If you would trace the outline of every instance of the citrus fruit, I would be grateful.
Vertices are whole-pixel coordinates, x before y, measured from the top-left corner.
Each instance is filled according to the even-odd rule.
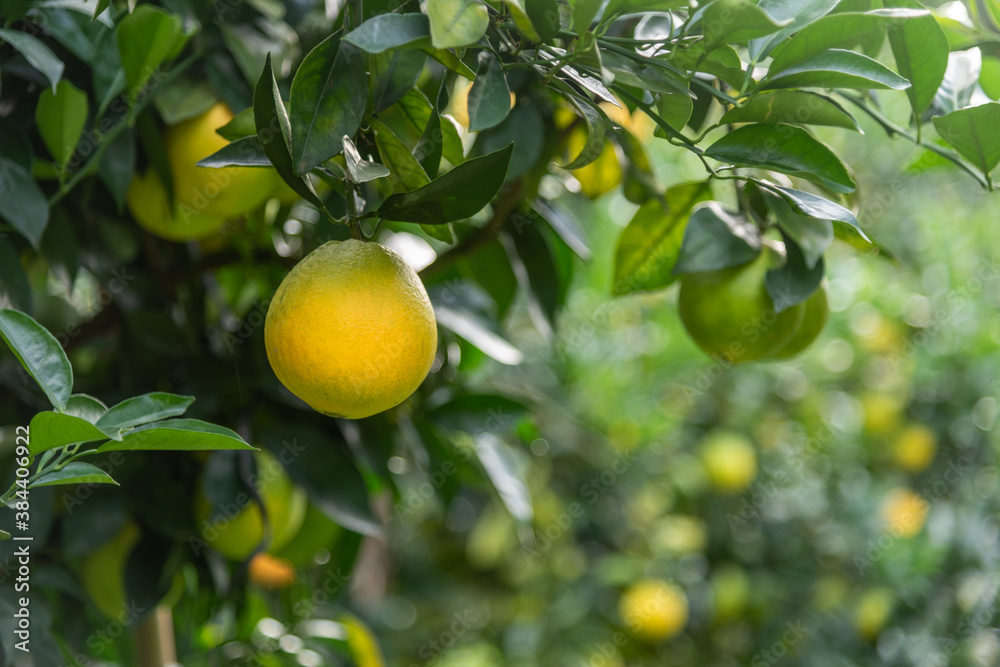
[[[855,627],[862,636],[869,641],[876,638],[889,619],[894,606],[894,598],[892,592],[883,588],[877,588],[865,592],[860,599],[855,610],[854,619]]]
[[[204,496],[200,488],[195,500],[195,514],[198,521],[202,537],[213,549],[233,560],[242,561],[251,555],[264,539],[264,523],[259,506],[253,500],[241,507],[220,507],[218,513]],[[254,453],[258,471],[254,478],[254,486],[265,508],[270,528],[270,549],[278,550],[287,545],[302,525],[307,503],[304,492],[294,486],[280,463],[264,450]]]
[[[274,551],[274,555],[297,566],[305,566],[314,564],[317,552],[323,549],[329,549],[340,535],[341,528],[313,505],[308,503],[301,526],[295,536],[283,548]]]
[[[150,167],[145,174],[136,174],[126,195],[126,202],[130,211],[139,224],[152,233],[170,240],[181,241],[204,237],[219,228],[229,219],[241,216],[254,209],[266,200],[271,190],[270,169],[228,167],[220,169],[197,167],[196,163],[227,145],[228,141],[216,133],[216,129],[233,118],[232,112],[220,102],[202,114],[167,128],[164,137],[165,150],[173,181],[174,207],[170,206],[165,187],[156,171]]]
[[[580,168],[570,171],[580,185],[580,191],[590,199],[595,199],[614,189],[622,182],[623,172],[615,145],[609,140],[596,160]],[[571,130],[566,145],[566,154],[571,161],[579,154],[586,144],[588,130],[581,126]]]
[[[897,465],[911,473],[916,473],[925,469],[933,460],[937,446],[935,433],[926,426],[915,424],[905,427],[897,436],[893,444],[892,456]]]
[[[802,321],[789,340],[770,356],[776,359],[785,359],[793,357],[805,350],[819,335],[827,322],[829,311],[828,301],[825,288],[821,287],[804,302],[804,311]]]
[[[624,593],[619,602],[619,611],[626,628],[639,638],[655,643],[676,635],[685,627],[688,617],[688,604],[686,596],[682,590],[670,583],[660,580],[648,579],[637,582]]]
[[[354,615],[346,614],[339,619],[347,631],[347,643],[351,655],[358,667],[384,667],[385,663],[382,653],[374,634],[366,624]]]
[[[437,331],[433,308],[418,275],[395,252],[376,243],[349,240],[327,242],[300,261],[281,282],[269,307],[265,323],[265,342],[268,359],[279,380],[295,395],[322,414],[355,419],[371,416],[400,404],[417,389],[431,368],[437,345]]]
[[[248,566],[248,574],[251,582],[262,588],[270,590],[279,590],[289,587],[295,580],[295,569],[292,564],[287,561],[263,552],[254,555]]]
[[[929,504],[918,494],[907,488],[898,488],[889,492],[883,502],[881,509],[881,515],[888,525],[890,531],[903,537],[912,537],[920,532],[925,523]]]
[[[751,441],[741,434],[723,431],[718,431],[708,436],[702,445],[700,451],[702,461],[711,484],[719,491],[725,493],[738,493],[747,489],[756,477],[758,468],[756,451]]]
[[[758,360],[776,353],[790,341],[802,322],[806,305],[800,303],[776,314],[765,284],[765,279],[774,251],[764,250],[755,259],[740,265],[718,270],[686,274],[681,277],[678,308],[681,319],[688,333],[699,347],[708,354],[735,363]]]
[[[84,589],[100,612],[110,619],[117,619],[126,608],[125,571],[129,556],[140,539],[140,529],[134,521],[128,521],[116,535],[83,559],[80,574]]]
[[[905,405],[901,399],[893,395],[882,393],[866,393],[860,399],[864,413],[864,424],[865,430],[874,433],[885,433],[894,429],[900,423]]]

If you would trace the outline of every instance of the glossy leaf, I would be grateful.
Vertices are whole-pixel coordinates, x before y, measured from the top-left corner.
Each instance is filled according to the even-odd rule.
[[[601,156],[607,144],[607,135],[609,127],[608,120],[601,110],[587,100],[574,97],[568,98],[585,122],[587,134],[585,142],[579,153],[568,163],[562,167],[567,170],[575,170],[591,164]]]
[[[797,63],[774,74],[769,74],[763,83],[762,89],[808,87],[870,89],[889,89],[900,90],[910,87],[909,81],[870,58],[859,53],[840,49],[829,49]]]
[[[799,246],[806,268],[813,269],[834,239],[833,224],[830,220],[804,216],[794,211],[784,199],[779,197],[770,197],[768,201],[769,206],[775,214],[780,229]]]
[[[431,114],[418,141],[413,150],[413,154],[427,175],[431,178],[437,177],[443,151],[444,142],[442,120],[436,109],[432,110]]]
[[[770,184],[763,184],[766,189],[780,196],[791,206],[792,210],[801,215],[813,218],[840,222],[853,227],[857,228],[859,234],[864,235],[854,214],[848,209],[832,201],[809,192],[794,189]]]
[[[622,295],[634,292],[659,289],[673,283],[679,277],[673,271],[678,259],[689,217],[697,204],[710,199],[712,190],[708,181],[679,184],[668,189],[663,202],[652,199],[642,205],[620,235],[615,256],[612,290],[613,295]]]
[[[29,448],[33,456],[48,450],[74,444],[108,440],[109,436],[93,424],[83,418],[62,413],[46,411],[37,414],[31,419],[30,428]]]
[[[506,365],[519,365],[524,358],[520,350],[492,330],[467,311],[446,306],[435,304],[435,316],[439,325],[453,332],[495,360]]]
[[[390,171],[385,165],[362,158],[351,138],[345,135],[342,139],[345,160],[351,180],[355,183],[363,183],[390,175]]]
[[[806,131],[793,125],[767,123],[743,126],[727,134],[711,145],[705,152],[706,156],[739,166],[768,169],[804,178],[838,193],[852,192],[856,185],[846,166],[833,151]]]
[[[762,247],[760,233],[755,224],[740,213],[726,209],[718,202],[711,201],[701,206],[690,215],[685,229],[679,255],[672,272],[679,275],[717,270],[743,264],[757,257]]]
[[[120,441],[112,440],[99,447],[98,452],[139,450],[143,451],[158,450],[185,451],[239,449],[249,450],[254,449],[232,430],[202,421],[193,419],[173,419],[142,425],[124,434]]]
[[[560,304],[560,283],[553,256],[549,244],[536,225],[527,218],[519,218],[525,223],[514,227],[512,232],[500,234],[500,239],[507,253],[521,292],[528,298],[528,311],[535,325],[544,336],[548,337],[554,330],[556,314]]]
[[[383,219],[424,224],[442,224],[470,217],[478,212],[491,201],[502,185],[504,181],[513,146],[509,145],[505,148],[490,154],[467,161],[416,191],[392,195],[378,209],[378,216]]]
[[[261,167],[269,167],[273,166],[256,136],[249,136],[231,142],[213,154],[198,161],[196,166],[210,168],[222,168],[232,166]]]
[[[471,81],[475,79],[475,73],[461,60],[453,53],[446,49],[426,48],[422,49],[425,54],[439,63],[448,69]]]
[[[365,88],[366,72],[361,52],[350,44],[342,43],[335,34],[319,44],[307,55],[298,69],[291,85],[289,119],[291,126],[291,148],[294,171],[300,175],[340,153],[342,146],[340,139],[343,135],[353,136],[359,128],[364,115],[366,101]]]
[[[524,524],[529,524],[533,516],[533,508],[529,489],[517,461],[508,445],[495,434],[486,430],[481,430],[474,438],[475,451],[479,460],[493,484],[506,508],[516,520]]]
[[[604,52],[601,54],[603,66],[614,74],[615,83],[632,86],[641,89],[659,93],[673,93],[693,97],[686,81],[664,68],[639,62],[613,52]]]
[[[802,252],[794,241],[785,236],[786,261],[782,266],[768,271],[765,280],[766,288],[777,314],[808,299],[821,285],[825,273],[824,263],[821,257],[811,268],[805,261]]]
[[[479,0],[427,0],[426,10],[430,23],[430,30],[433,47],[440,49],[468,46],[477,42],[484,34],[488,25],[488,12],[485,4]]]
[[[193,396],[183,396],[161,392],[154,392],[127,399],[109,409],[96,423],[97,427],[108,433],[113,433],[119,430],[136,426],[183,414],[195,400]]]
[[[558,0],[524,0],[524,7],[540,42],[547,42],[552,39],[561,28],[559,4]]]
[[[771,35],[790,23],[790,20],[777,20],[756,4],[747,0],[713,0],[696,13],[701,17],[702,32],[708,45],[713,46],[725,43],[736,43]]]
[[[910,81],[911,85],[906,92],[915,116],[919,117],[930,105],[944,77],[948,62],[949,47],[947,37],[934,16],[930,14],[898,22],[890,27],[888,33],[889,40],[899,73]],[[912,0],[889,0],[886,5],[920,10],[920,4]]]
[[[25,369],[39,385],[52,405],[58,410],[64,409],[72,392],[73,380],[73,370],[63,349],[53,335],[29,316],[18,311],[7,309],[0,309],[0,335]]]
[[[185,32],[180,16],[172,14],[148,4],[142,4],[118,24],[115,32],[128,87],[129,101],[135,102],[159,66],[177,56],[191,36],[192,32]]]
[[[426,57],[424,53],[401,50],[372,55],[369,59],[369,80],[371,85],[373,106],[376,112],[383,111],[403,98],[416,84],[424,67]],[[361,102],[359,108],[359,115],[365,104]]]
[[[479,57],[479,65],[475,79],[469,91],[467,100],[470,131],[479,131],[496,126],[506,118],[511,108],[510,91],[508,87],[506,76],[499,60],[489,52],[483,51]]]
[[[943,116],[933,118],[934,126],[940,136],[966,159],[986,174],[992,171],[1000,160],[1000,134],[997,130],[1000,126],[1000,104],[993,102],[978,106],[957,110]]]
[[[793,33],[826,14],[838,5],[839,0],[762,0],[757,5],[776,20],[789,21],[782,29],[775,33],[767,36],[750,40],[748,47],[749,54],[752,62],[758,62],[770,53],[772,48]]]
[[[760,122],[829,126],[861,131],[856,119],[838,103],[829,97],[808,91],[788,90],[764,91],[750,97],[743,107],[734,107],[723,115],[721,123],[737,123]]]
[[[388,168],[390,181],[397,192],[411,192],[428,184],[430,180],[423,168],[411,152],[393,132],[388,126],[378,120],[374,120],[371,125],[375,131],[376,144],[382,163]]]
[[[80,461],[72,461],[59,470],[43,474],[30,484],[31,488],[56,485],[77,484],[108,484],[119,485],[116,481],[102,469],[92,464]]]
[[[392,49],[407,48],[424,48],[430,45],[430,19],[422,13],[408,13],[404,14],[388,13],[369,18],[355,29],[343,37],[343,40],[369,53],[376,54]]]
[[[256,130],[252,106],[235,115],[229,122],[215,130],[217,134],[232,142],[245,137],[256,136]]]
[[[28,63],[40,71],[50,83],[52,92],[55,92],[57,85],[61,78],[64,68],[64,64],[51,50],[48,46],[38,38],[23,32],[6,29],[0,29],[0,39],[8,44],[24,56]]]
[[[88,103],[86,94],[64,78],[57,86],[54,94],[50,88],[41,92],[35,113],[35,117],[38,130],[46,147],[57,164],[57,171],[64,173],[82,134],[87,119]]]
[[[100,417],[108,411],[107,406],[97,398],[86,394],[73,394],[67,402],[63,412],[66,414],[82,418],[94,425]]]
[[[19,233],[29,241],[34,248],[38,248],[49,219],[49,206],[44,194],[27,170],[20,165],[0,155],[0,217],[7,222]]]
[[[570,249],[582,259],[586,260],[591,258],[592,254],[586,232],[572,211],[562,205],[557,201],[549,201],[540,198],[532,201],[532,207],[549,225]]]

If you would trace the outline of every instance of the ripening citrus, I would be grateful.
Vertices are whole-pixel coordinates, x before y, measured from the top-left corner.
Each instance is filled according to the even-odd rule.
[[[353,419],[365,418],[399,405],[417,389],[429,371],[436,353],[437,331],[433,308],[418,275],[395,252],[376,243],[351,240],[328,242],[305,257],[288,274],[277,289],[265,320],[265,342],[268,359],[279,380],[294,394],[322,414]]]
[[[613,190],[622,182],[623,172],[615,145],[611,142],[607,141],[602,152],[593,162],[570,172],[579,183],[581,192],[590,199],[595,199]],[[575,159],[583,149],[586,143],[588,130],[582,126],[572,130],[567,138],[566,153],[570,160]]]
[[[463,77],[458,77],[452,90],[447,108],[447,112],[464,128],[468,130],[470,126],[470,118],[468,104],[468,99],[472,88],[473,82]],[[510,108],[513,108],[516,102],[516,94],[510,91]]]
[[[326,549],[330,549],[340,534],[342,529],[312,504],[308,504],[303,521],[296,535],[283,548],[274,551],[274,555],[297,566],[306,566],[315,564],[317,552]]]
[[[622,620],[629,632],[646,641],[653,643],[675,636],[682,631],[688,621],[688,604],[686,596],[681,589],[670,583],[660,580],[647,579],[637,582],[624,593],[619,602],[619,610]]]
[[[681,319],[690,336],[702,350],[711,355],[735,363],[739,363],[767,358],[775,354],[790,341],[802,323],[806,305],[798,304],[776,314],[765,284],[765,277],[770,265],[772,251],[764,250],[755,259],[744,264],[719,270],[686,274],[681,277],[678,308]]]
[[[890,618],[894,605],[894,596],[890,590],[882,588],[877,588],[867,591],[860,599],[854,613],[854,623],[857,630],[864,638],[870,641],[876,638]]]
[[[215,550],[232,560],[243,561],[265,540],[264,525],[260,509],[255,502],[249,502],[243,507],[220,507],[217,513],[199,488],[195,501],[195,513],[203,539]],[[307,503],[305,493],[294,486],[281,464],[264,450],[254,452],[257,468],[254,484],[264,506],[270,528],[270,542],[266,546],[273,550],[279,550],[287,544],[298,531],[303,521]]]
[[[907,488],[898,488],[889,492],[883,502],[881,509],[881,515],[887,524],[890,531],[902,537],[911,537],[917,535],[923,527],[927,517],[928,503],[920,495]]]
[[[165,187],[155,170],[151,168],[144,174],[136,174],[125,197],[128,208],[139,224],[152,233],[170,240],[181,241],[204,237],[218,229],[229,219],[241,216],[254,209],[267,199],[271,186],[271,171],[266,169],[230,167],[219,169],[197,167],[196,163],[229,143],[214,131],[233,118],[232,112],[221,102],[202,114],[169,127],[164,134],[164,144],[173,182],[174,206],[170,207]]]
[[[347,631],[347,642],[351,655],[358,667],[385,667],[385,662],[382,653],[374,634],[368,626],[356,616],[345,614],[339,620]]]
[[[260,587],[269,590],[280,590],[288,587],[294,583],[296,575],[294,566],[287,561],[263,552],[254,555],[248,566],[248,573],[250,581]]]
[[[787,342],[770,356],[776,359],[787,359],[795,356],[804,351],[819,335],[825,326],[828,318],[829,310],[827,295],[824,287],[821,286],[817,291],[804,302],[804,310],[802,322]]]
[[[721,431],[710,434],[701,447],[700,455],[708,477],[714,488],[723,493],[738,493],[747,489],[756,477],[758,468],[756,451],[751,441],[743,435],[736,433]]]
[[[140,530],[135,522],[129,521],[115,536],[83,559],[80,574],[83,587],[101,613],[110,619],[117,619],[126,608],[125,571],[129,556],[140,539]]]
[[[892,430],[900,423],[905,405],[901,399],[893,395],[881,393],[869,393],[864,395],[860,399],[864,413],[864,424],[865,430],[874,433],[886,433]]]
[[[927,427],[919,424],[913,424],[901,430],[894,440],[892,453],[893,459],[900,467],[912,473],[916,473],[925,469],[932,461],[936,452],[937,444],[935,433]]]

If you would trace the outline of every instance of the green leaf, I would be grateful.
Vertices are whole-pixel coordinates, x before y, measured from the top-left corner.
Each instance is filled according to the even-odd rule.
[[[54,94],[50,88],[41,92],[35,112],[36,123],[43,142],[58,165],[57,171],[65,173],[69,162],[72,157],[85,125],[88,112],[88,103],[86,94],[64,78],[59,83]]]
[[[440,115],[436,110],[432,110],[431,114],[419,139],[412,153],[427,175],[431,178],[437,177],[443,151],[443,135]]]
[[[424,53],[448,69],[471,81],[475,78],[474,72],[461,60],[451,51],[443,49],[426,48],[422,49]]]
[[[148,4],[142,4],[130,14],[121,20],[116,29],[116,36],[122,64],[128,84],[128,92],[130,103],[134,103],[142,93],[144,88],[160,65],[176,57],[193,34],[184,30],[181,17],[167,12]]]
[[[378,209],[378,217],[387,220],[425,224],[441,224],[470,217],[477,213],[490,202],[504,182],[508,165],[513,148],[512,144],[496,152],[467,161],[421,188],[413,192],[390,196]]]
[[[706,156],[738,166],[768,169],[807,179],[834,192],[845,193],[855,190],[856,184],[842,161],[832,150],[803,129],[788,124],[763,123],[740,127],[719,139],[704,152]]]
[[[519,32],[530,42],[541,42],[541,38],[532,23],[525,8],[519,0],[504,0],[504,3]]]
[[[100,160],[98,168],[99,177],[112,195],[119,210],[123,207],[128,190],[136,170],[136,154],[134,136],[128,132],[121,132],[111,140]]]
[[[837,102],[826,96],[812,92],[793,90],[776,90],[762,92],[751,96],[742,107],[734,107],[723,115],[721,123],[737,123],[760,122],[829,126],[861,131],[858,121]]]
[[[436,320],[440,326],[453,332],[490,357],[499,362],[506,365],[519,365],[524,359],[522,352],[509,342],[491,329],[470,312],[460,308],[453,308],[437,304],[434,307]]]
[[[267,55],[263,71],[254,88],[253,109],[257,137],[264,152],[282,179],[297,193],[311,203],[323,210],[323,205],[309,181],[295,173],[289,148],[289,143],[291,134],[289,117],[281,100],[276,81],[272,71],[270,54]]]
[[[72,394],[63,411],[66,414],[81,418],[93,424],[106,412],[108,408],[104,403],[92,396],[85,394]]]
[[[476,77],[468,93],[468,113],[470,121],[469,131],[479,131],[496,126],[506,118],[511,108],[510,90],[500,61],[487,50],[480,53]]]
[[[478,458],[497,491],[506,508],[515,519],[523,524],[530,524],[533,517],[533,507],[529,489],[517,461],[508,445],[491,431],[482,429],[474,437],[475,450]]]
[[[755,63],[759,61],[770,53],[771,49],[790,35],[812,22],[828,13],[838,5],[839,0],[761,0],[757,5],[776,20],[789,21],[781,30],[765,37],[749,40],[749,53],[751,61]]]
[[[812,218],[841,222],[857,229],[859,234],[866,238],[854,214],[848,209],[836,203],[812,193],[761,182],[760,185],[766,189],[780,196],[791,206],[792,210],[801,215]]]
[[[97,427],[108,433],[113,433],[120,430],[164,419],[181,415],[195,400],[193,396],[183,396],[160,392],[154,392],[130,398],[125,400],[111,408],[95,423]]]
[[[0,29],[0,39],[7,43],[23,55],[27,62],[40,71],[50,82],[51,89],[54,93],[64,70],[64,63],[39,39],[31,35],[17,31],[5,29]]]
[[[570,0],[572,11],[572,27],[575,32],[582,34],[588,30],[595,19],[599,18],[599,13],[603,4],[603,0]]]
[[[547,42],[553,38],[561,28],[559,4],[558,0],[524,0],[524,7],[533,27],[537,33],[539,42]]]
[[[382,163],[388,168],[390,181],[397,192],[410,192],[418,189],[428,184],[430,179],[416,158],[388,126],[378,120],[372,120],[372,126],[375,131],[376,144]]]
[[[108,440],[109,436],[84,418],[56,412],[42,412],[37,414],[32,418],[29,428],[29,447],[33,456],[45,451],[74,444]]]
[[[693,99],[687,95],[673,94],[662,94],[657,101],[656,108],[660,116],[670,127],[679,132],[686,126],[693,112]],[[667,137],[662,127],[657,126],[653,133],[658,133],[662,137]]]
[[[614,74],[615,83],[636,87],[641,89],[659,93],[674,93],[694,97],[689,88],[687,82],[671,72],[661,67],[642,63],[613,52],[601,52],[603,66]]]
[[[34,248],[38,248],[49,219],[49,206],[44,194],[26,169],[5,157],[0,157],[0,217],[7,221],[18,232],[29,241]]]
[[[217,95],[207,81],[196,79],[186,76],[178,76],[161,85],[157,86],[153,98],[153,104],[167,126],[171,126],[201,115],[209,110],[219,101]]]
[[[111,4],[111,0],[97,0],[97,1],[92,18],[96,20],[100,14],[106,10]]]
[[[830,220],[804,216],[794,211],[784,199],[779,197],[768,197],[768,205],[775,214],[780,229],[800,247],[806,268],[813,269],[834,239],[833,224]]]
[[[947,37],[933,15],[927,15],[899,22],[889,27],[888,36],[899,73],[913,84],[906,90],[915,117],[919,117],[930,105],[943,80],[948,63],[949,46]],[[912,0],[889,0],[886,5],[914,9],[921,9],[920,4]]]
[[[527,297],[529,315],[536,326],[545,338],[549,338],[554,330],[555,319],[559,304],[560,284],[551,250],[545,238],[534,223],[516,226],[516,233],[500,233],[499,238],[507,254],[521,292]]]
[[[462,47],[474,44],[483,36],[488,25],[488,12],[485,4],[479,0],[427,0],[426,11],[429,18],[432,43],[435,48],[442,49],[453,47]]]
[[[294,170],[300,176],[342,151],[341,137],[354,135],[359,128],[365,112],[365,66],[360,52],[353,45],[341,43],[335,34],[319,44],[307,55],[298,69],[291,85],[290,98],[291,147]]]
[[[369,56],[369,80],[371,85],[373,107],[376,112],[383,111],[400,100],[416,85],[425,65],[426,57],[423,52],[391,51]]]
[[[672,272],[679,275],[717,270],[743,264],[757,257],[762,247],[760,233],[756,225],[739,212],[727,210],[718,202],[711,201],[699,208],[690,215],[684,233],[679,255]]]
[[[556,200],[550,201],[540,198],[534,200],[531,205],[533,210],[542,217],[570,249],[582,259],[587,260],[591,258],[592,254],[585,231],[574,214]]]
[[[0,307],[8,307],[23,311],[32,312],[32,296],[30,284],[14,245],[8,240],[0,238]]]
[[[567,170],[573,170],[581,168],[595,161],[603,152],[607,143],[607,134],[609,127],[609,121],[602,111],[587,99],[578,98],[570,95],[568,99],[577,110],[585,122],[587,133],[587,138],[579,154],[562,167]]]
[[[407,48],[424,48],[430,45],[431,28],[428,16],[420,13],[408,13],[404,14],[388,13],[375,16],[368,19],[355,29],[343,37],[343,40],[369,53],[376,54],[392,49]]]
[[[940,137],[953,147],[966,159],[986,174],[993,170],[1000,160],[1000,133],[996,132],[1000,124],[1000,104],[993,102],[982,105],[959,110],[933,118],[933,123]]]
[[[726,43],[739,43],[773,34],[783,27],[789,24],[790,20],[779,21],[749,0],[713,0],[695,14],[701,18],[701,25],[706,44],[710,47]]]
[[[342,139],[345,160],[351,179],[354,183],[363,183],[390,175],[390,170],[385,166],[376,162],[370,161],[362,158],[351,138],[345,135]]]
[[[254,116],[252,106],[237,114],[228,122],[215,130],[217,134],[232,142],[250,136],[256,136],[256,130]]]
[[[612,288],[612,293],[617,296],[639,291],[647,291],[662,288],[674,282],[678,276],[672,272],[678,259],[688,220],[695,205],[711,198],[711,187],[708,181],[681,184],[666,190],[664,203],[653,198],[642,205],[620,235],[616,252]]]
[[[668,58],[675,66],[695,72],[708,73],[735,88],[740,88],[744,82],[745,74],[739,54],[730,46],[725,44],[716,46],[706,53],[707,46],[702,42],[698,41],[671,51]]]
[[[878,62],[860,53],[839,49],[829,49],[797,63],[785,69],[769,75],[762,83],[761,89],[808,87],[870,89],[889,89],[900,90],[910,87],[910,82],[882,65]]]
[[[200,160],[195,164],[200,167],[211,168],[221,168],[233,166],[258,167],[272,167],[273,165],[261,146],[257,136],[249,136],[231,142],[211,155]]]
[[[207,450],[242,449],[250,450],[254,449],[237,434],[229,429],[198,420],[190,419],[174,419],[139,426],[123,435],[120,441],[111,440],[98,448],[99,452],[115,451],[150,450],[188,451]]]
[[[879,32],[887,25],[892,25],[913,18],[924,16],[929,13],[924,10],[894,9],[879,9],[868,12],[850,12],[829,14],[807,25],[786,41],[775,47],[771,54],[772,60],[771,71],[778,72],[817,54],[832,48],[846,49],[856,46],[872,33]]]
[[[67,464],[59,470],[43,474],[30,484],[31,488],[56,485],[79,484],[118,484],[114,479],[99,467],[85,462],[74,461]]]
[[[768,271],[765,280],[766,288],[773,304],[775,312],[779,313],[808,299],[821,285],[825,273],[824,263],[821,257],[813,266],[807,266],[802,252],[794,241],[785,236],[786,261],[782,266]]]
[[[72,391],[73,379],[73,371],[65,352],[51,333],[26,314],[11,309],[0,309],[0,335],[25,369],[40,386],[52,405],[59,410],[64,409]]]
[[[984,93],[991,99],[995,101],[1000,100],[1000,57],[988,56],[982,57],[982,64],[979,77],[979,83]]]

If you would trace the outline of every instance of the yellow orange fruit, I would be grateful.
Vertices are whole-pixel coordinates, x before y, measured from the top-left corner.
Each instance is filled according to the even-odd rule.
[[[758,469],[757,454],[752,442],[746,436],[736,433],[724,431],[718,431],[709,435],[700,448],[700,455],[707,475],[713,487],[723,493],[739,493],[747,489],[756,477]]]
[[[130,519],[115,536],[84,558],[81,564],[80,576],[84,589],[101,613],[110,619],[117,619],[127,608],[125,581],[125,570],[130,554],[140,539],[141,532],[137,524]]]
[[[914,424],[906,427],[898,433],[893,443],[892,455],[895,462],[902,468],[912,473],[916,473],[925,469],[932,461],[935,455],[937,447],[937,439],[935,433],[927,427],[919,424]]]
[[[296,575],[294,566],[290,562],[263,552],[254,555],[248,565],[248,574],[251,582],[262,588],[270,590],[279,590],[289,587],[294,583]]]
[[[912,537],[919,533],[925,524],[929,505],[920,495],[907,488],[899,488],[891,491],[886,495],[881,507],[881,515],[887,524],[890,531],[903,537]]]
[[[894,596],[890,590],[882,588],[877,588],[865,592],[861,597],[854,612],[854,621],[855,627],[861,636],[870,641],[875,639],[884,627],[892,614],[894,603]]]
[[[648,642],[655,643],[673,637],[682,631],[688,621],[688,600],[682,589],[667,581],[652,579],[646,579],[633,584],[620,598],[619,607],[621,618],[627,630],[634,635]]]

